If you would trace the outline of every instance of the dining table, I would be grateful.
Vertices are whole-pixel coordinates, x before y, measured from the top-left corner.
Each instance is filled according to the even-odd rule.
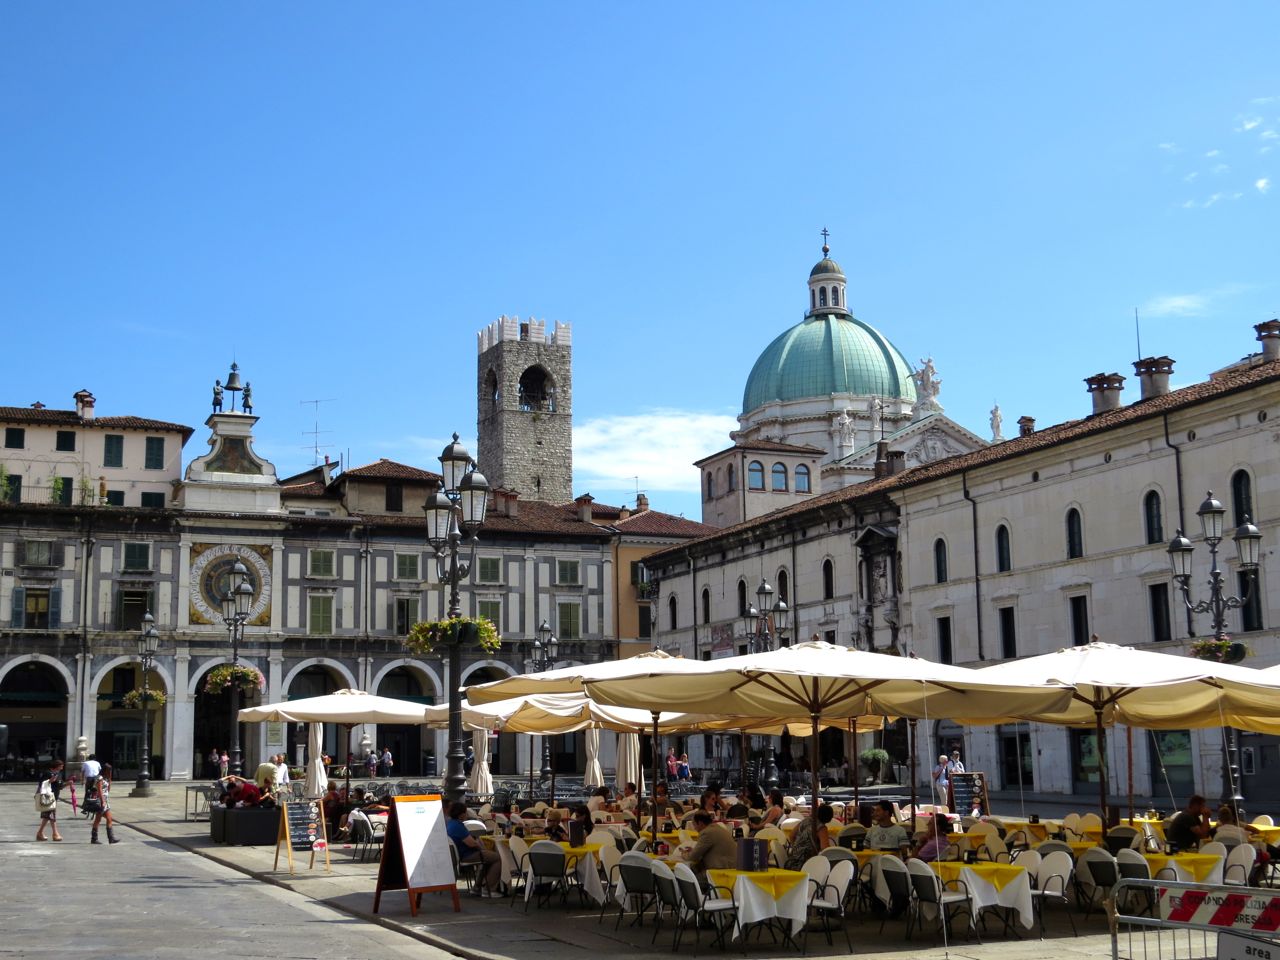
[[[741,937],[745,929],[755,924],[777,922],[786,939],[791,939],[803,929],[806,920],[810,895],[809,876],[804,872],[773,867],[763,871],[745,871],[733,869],[713,869],[707,871],[707,877],[714,886],[731,890],[737,905],[734,939]]]
[[[1224,858],[1213,853],[1184,852],[1175,854],[1159,853],[1144,853],[1143,856],[1149,865],[1152,877],[1156,877],[1161,870],[1172,869],[1177,881],[1222,884]]]
[[[965,884],[971,897],[971,907],[975,920],[982,909],[999,908],[1016,914],[1021,925],[1028,930],[1033,926],[1034,916],[1030,877],[1026,869],[1014,863],[939,861],[928,864],[945,883],[959,880]]]

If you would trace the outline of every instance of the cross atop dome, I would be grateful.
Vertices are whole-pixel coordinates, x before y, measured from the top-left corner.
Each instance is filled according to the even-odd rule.
[[[845,296],[846,288],[846,278],[838,263],[829,258],[829,231],[824,227],[821,232],[824,241],[822,247],[823,259],[816,264],[811,271],[808,282],[810,290],[810,307],[806,316],[825,314],[835,314],[848,315]]]
[[[822,252],[825,257],[829,255],[830,249],[828,244],[829,236],[829,232],[825,225],[821,232],[824,242],[822,248]]]

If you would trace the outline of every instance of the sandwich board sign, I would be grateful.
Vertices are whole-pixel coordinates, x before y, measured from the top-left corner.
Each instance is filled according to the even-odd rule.
[[[308,851],[310,855],[308,869],[314,868],[317,852],[323,852],[326,871],[331,872],[323,804],[317,798],[282,803],[280,807],[280,821],[273,870],[278,868],[281,848],[285,848],[290,874],[294,874],[294,851]]]
[[[450,891],[455,912],[460,911],[460,903],[446,828],[442,797],[438,795],[392,797],[375,892],[373,912],[377,913],[383,891],[407,890],[411,915],[416,915],[423,892]]]

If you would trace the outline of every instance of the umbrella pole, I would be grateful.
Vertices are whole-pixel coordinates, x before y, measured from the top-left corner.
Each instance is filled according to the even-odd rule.
[[[748,738],[745,730],[740,730],[740,756],[741,782],[744,789],[748,786],[747,780],[748,776]]]
[[[819,748],[819,713],[811,713],[812,734],[811,739],[811,773],[812,787],[811,812],[816,817],[820,791]]]
[[[350,802],[351,794],[350,784],[353,753],[350,743],[353,725],[349,724],[343,724],[346,731],[346,740],[348,761],[345,765],[346,771],[344,794],[347,802]]]
[[[661,760],[659,734],[659,712],[651,711],[653,728],[652,733],[653,778],[652,829],[653,843],[655,851],[658,841],[658,811],[656,799],[656,786],[658,782],[659,764]]]
[[[852,735],[851,748],[853,752],[851,767],[854,792],[854,801],[855,819],[859,819],[860,809],[860,762],[856,730],[856,722],[855,718],[850,718],[850,731]],[[846,822],[848,817],[846,813]]]
[[[1107,797],[1108,793],[1106,745],[1104,737],[1103,714],[1102,709],[1099,705],[1095,710],[1095,725],[1099,766],[1099,790],[1100,814],[1103,825],[1103,836],[1105,840],[1107,830]]]
[[[908,720],[909,728],[909,746],[910,760],[909,771],[912,818],[911,825],[911,833],[914,837],[916,830],[917,800],[917,778],[916,774],[917,764],[916,754],[917,750],[916,744],[917,720],[913,718]]]
[[[533,802],[534,784],[534,746],[533,735],[529,733],[529,794],[530,802]]]
[[[1131,726],[1126,726],[1127,744],[1127,779],[1128,777],[1129,818],[1131,825],[1134,818],[1133,756],[1133,732]]]

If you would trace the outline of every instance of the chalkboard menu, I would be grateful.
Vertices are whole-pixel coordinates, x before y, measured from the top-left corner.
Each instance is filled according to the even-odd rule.
[[[955,815],[966,816],[972,814],[977,806],[979,810],[978,815],[989,815],[991,811],[987,791],[985,772],[967,772],[965,773],[952,773],[950,777],[951,810]]]
[[[307,851],[310,855],[309,868],[314,867],[316,852],[323,852],[327,871],[330,866],[323,805],[319,800],[310,799],[283,803],[280,808],[280,820],[274,868],[278,867],[281,848],[286,850],[291,875],[294,869],[293,851]]]

